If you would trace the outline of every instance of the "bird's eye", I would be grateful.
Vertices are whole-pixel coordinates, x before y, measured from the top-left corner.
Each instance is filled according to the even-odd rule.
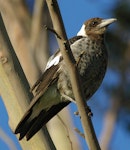
[[[99,23],[96,21],[92,21],[90,25],[91,26],[93,27],[97,25]]]

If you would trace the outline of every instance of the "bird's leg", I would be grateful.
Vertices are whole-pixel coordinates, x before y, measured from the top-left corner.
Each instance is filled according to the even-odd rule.
[[[64,94],[62,94],[62,97],[76,104],[76,101],[70,97]]]
[[[45,25],[44,28],[49,31],[53,33],[57,36],[57,38],[61,39],[61,37],[59,35],[54,29],[47,27],[47,25]]]

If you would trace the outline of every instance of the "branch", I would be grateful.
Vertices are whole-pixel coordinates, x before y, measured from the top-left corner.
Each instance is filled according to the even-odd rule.
[[[120,97],[112,97],[114,98],[110,100],[112,104],[111,105],[109,109],[107,111],[104,118],[104,123],[102,131],[100,137],[100,144],[102,149],[104,150],[108,150],[109,148],[110,143],[113,137],[115,125],[118,117],[120,106],[121,108],[121,104]]]
[[[45,0],[35,0],[33,11],[31,23],[30,39],[29,44],[30,42],[31,55],[33,56],[33,60],[39,71],[39,75],[41,74],[46,65],[47,61],[49,57],[49,53],[48,40],[48,32],[45,30],[43,30],[43,24],[48,24],[49,21],[50,23],[50,18],[48,16],[48,12],[46,10]],[[49,19],[46,19],[47,18]]]
[[[58,5],[56,0],[46,0],[50,14],[50,15],[52,19],[54,29],[61,38],[57,38],[58,43],[65,62],[66,62],[67,65],[65,66],[68,66],[68,70],[70,77],[71,82],[73,91],[76,101],[80,116],[81,116],[81,120],[84,131],[86,141],[90,150],[100,150],[100,147],[97,140],[91,120],[90,116],[89,116],[85,114],[89,112],[88,106],[87,106],[85,101],[85,97],[83,93],[82,87],[80,83],[80,77],[78,71],[76,67],[76,64],[68,43],[67,35],[66,35],[63,23]]]
[[[3,99],[5,105],[8,112],[9,118],[9,124],[13,132],[19,120],[27,109],[29,102],[32,97],[31,93],[29,93],[29,88],[30,90],[28,83],[18,60],[11,44],[8,37],[1,15],[0,16],[0,46],[1,44],[0,53],[0,87],[1,95]],[[27,142],[26,140],[19,141],[23,149],[32,150],[40,149],[47,150],[45,149],[50,149],[48,145],[45,143],[44,138],[45,140],[43,133],[41,132],[39,132],[34,138]]]
[[[4,140],[4,142],[9,148],[13,150],[17,150],[16,146],[13,140],[14,139],[11,139],[7,133],[1,128],[0,129],[0,138],[3,142]]]
[[[33,56],[29,53],[31,53],[30,45],[29,41],[30,33],[31,17],[28,12],[24,5],[22,0],[14,1],[16,0],[8,0],[4,1],[0,0],[0,9],[4,22],[10,38],[12,44],[14,48],[16,54],[24,71],[26,76],[28,80],[30,85],[32,86],[35,82],[36,81],[38,76],[39,76],[39,71],[36,65],[33,60]],[[31,71],[31,75],[30,73]]]

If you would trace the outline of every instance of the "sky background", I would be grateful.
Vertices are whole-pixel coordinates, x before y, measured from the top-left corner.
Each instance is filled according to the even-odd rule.
[[[65,26],[68,37],[69,38],[75,36],[80,28],[83,22],[90,18],[96,17],[109,18],[114,17],[111,12],[110,10],[114,7],[116,1],[112,0],[62,0],[58,0],[59,4],[61,11],[61,12]],[[103,87],[105,83],[110,84],[115,84],[120,81],[119,80],[118,74],[115,73],[110,70],[108,70],[102,85],[93,97],[91,101],[89,101],[89,105],[91,108],[94,115],[92,119],[97,136],[100,137],[103,125],[103,118],[106,110],[110,104],[109,99],[110,99],[109,95],[106,94]],[[2,100],[0,98],[0,150],[8,150],[12,149],[10,148],[2,141],[1,136],[4,136],[4,133],[2,133],[2,129],[13,141],[13,143],[9,140],[11,143],[16,145],[17,149],[17,150],[21,149],[16,138],[12,133],[8,125],[8,116]],[[125,130],[120,122],[118,122],[115,127],[112,142],[111,140],[110,150],[124,150],[128,149],[130,141],[130,137],[129,133]],[[73,120],[75,124],[75,126],[79,128],[82,132],[82,128],[78,117],[74,117],[73,112],[77,110],[76,106],[74,104],[70,104],[70,110],[72,113]],[[79,138],[82,143],[82,148],[83,150],[87,150],[85,140],[79,137]],[[109,27],[109,31],[114,25],[114,24]],[[28,0],[29,3],[32,0]],[[98,102],[96,101],[98,98]],[[100,113],[100,112],[104,112],[104,113]]]

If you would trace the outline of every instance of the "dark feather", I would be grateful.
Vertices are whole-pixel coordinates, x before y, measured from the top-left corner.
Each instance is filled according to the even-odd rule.
[[[72,44],[76,41],[81,39],[82,38],[84,37],[82,36],[76,36],[70,39],[69,40],[69,44],[71,45]]]
[[[53,79],[55,77],[53,77],[57,70],[58,70],[59,66],[60,65],[54,65],[52,66],[45,71],[42,75],[33,86],[30,90],[31,91],[33,91],[35,88],[37,92],[38,91],[41,89],[44,90],[41,88],[46,87],[47,87]]]
[[[31,110],[27,111],[26,113],[17,126],[14,133],[16,134],[20,133],[20,135],[19,140],[20,140],[25,136],[29,129],[32,121],[31,122],[28,120],[30,117],[32,112],[31,111]]]
[[[28,140],[38,131],[54,116],[66,106],[71,102],[63,102],[56,105],[53,105],[48,111],[42,110],[38,116],[31,120],[30,118],[32,111],[31,109],[25,114],[23,118],[18,125],[15,131],[15,134],[20,133],[20,135],[19,140],[20,140],[26,135],[27,140]]]
[[[43,126],[53,117],[66,106],[71,102],[63,102],[61,103],[60,103],[51,107],[48,111],[43,111],[45,110],[41,111],[41,112],[37,118],[36,117],[34,122],[33,120],[31,127],[30,126],[29,130],[26,135],[27,140],[29,140],[34,134],[40,130],[42,126]]]
[[[20,133],[20,138],[18,139],[22,139],[24,137],[31,126],[32,125],[32,121],[35,121],[33,120],[29,121],[29,119],[31,115],[33,106],[37,103],[38,103],[39,99],[44,93],[52,82],[53,83],[56,79],[56,74],[58,69],[58,65],[56,65],[46,70],[46,71],[43,75],[42,77],[33,88],[33,89],[36,88],[36,94],[33,99],[28,109],[17,126],[15,130],[15,134]]]

